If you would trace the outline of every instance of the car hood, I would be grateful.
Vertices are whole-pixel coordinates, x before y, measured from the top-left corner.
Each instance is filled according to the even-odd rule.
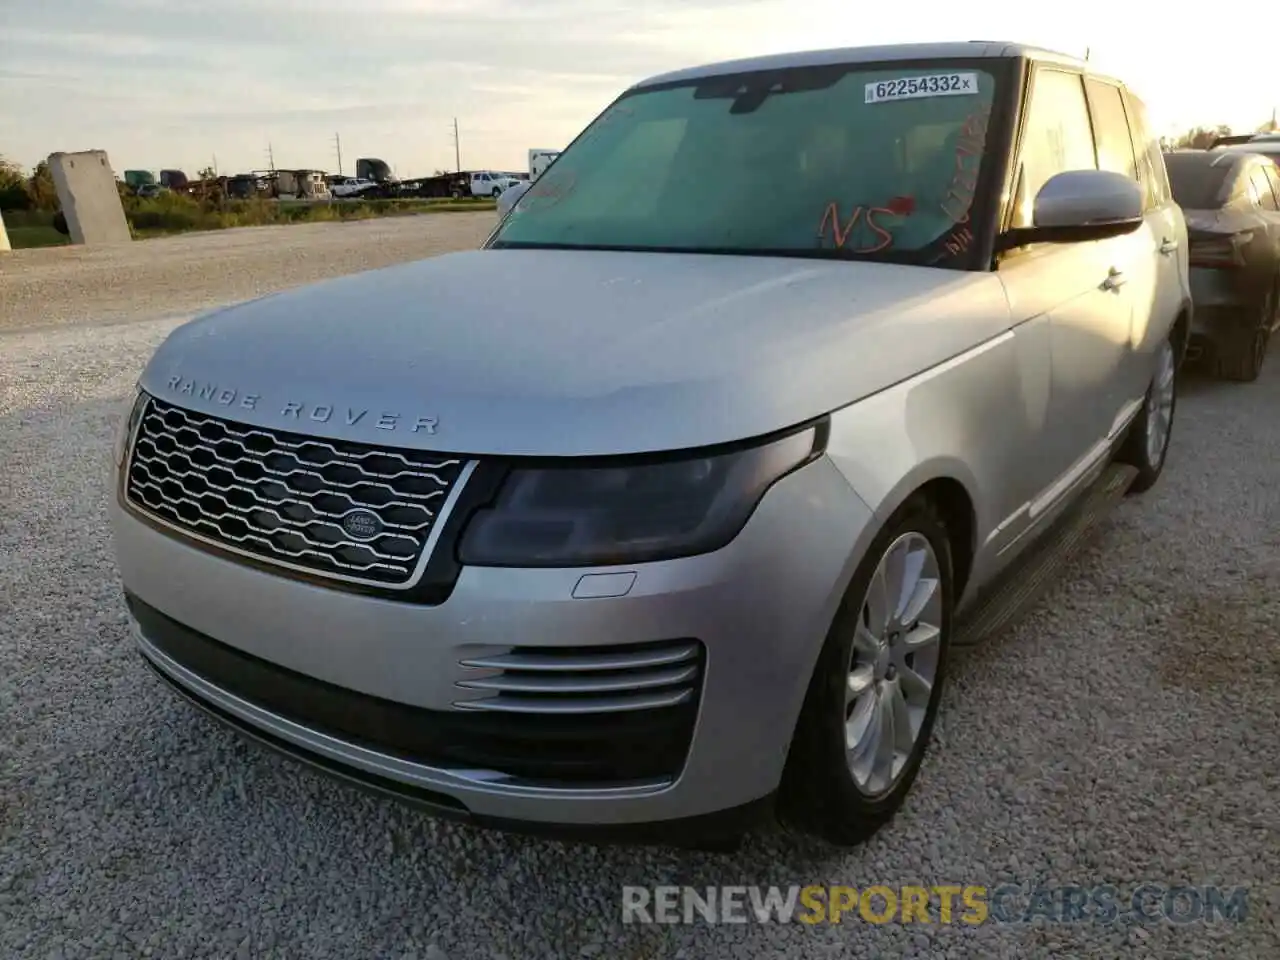
[[[556,456],[611,455],[688,448],[758,436],[828,413],[937,364],[1008,328],[1008,308],[995,275],[886,264],[709,255],[547,250],[482,250],[452,254],[314,284],[214,312],[175,329],[148,365],[140,384],[151,394],[189,408],[251,424],[338,439],[473,454]]]

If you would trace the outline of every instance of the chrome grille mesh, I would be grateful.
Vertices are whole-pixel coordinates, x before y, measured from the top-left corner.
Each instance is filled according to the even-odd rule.
[[[466,467],[465,460],[440,454],[387,449],[251,427],[196,413],[152,399],[140,420],[129,463],[126,489],[129,502],[167,525],[244,554],[337,579],[382,586],[402,586],[411,584],[443,507]],[[357,538],[342,525],[358,511],[365,524]]]

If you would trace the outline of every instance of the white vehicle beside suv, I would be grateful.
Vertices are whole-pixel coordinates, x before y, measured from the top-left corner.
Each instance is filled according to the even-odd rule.
[[[516,178],[505,174],[484,171],[471,173],[469,184],[470,194],[474,197],[490,197],[496,199],[508,188],[521,182]]]
[[[379,185],[375,181],[361,178],[348,178],[334,184],[331,188],[331,192],[335,197],[345,198],[354,197]]]
[[[324,282],[215,311],[173,331],[144,369],[115,446],[109,516],[138,650],[165,682],[228,726],[315,767],[451,817],[509,830],[730,843],[760,817],[778,816],[837,844],[860,842],[888,822],[907,796],[929,744],[953,644],[981,639],[990,611],[1057,566],[1099,496],[1148,490],[1164,470],[1191,316],[1184,218],[1170,196],[1160,145],[1135,94],[1069,56],[998,42],[836,49],[715,64],[655,77],[626,90],[517,201],[481,248]]]

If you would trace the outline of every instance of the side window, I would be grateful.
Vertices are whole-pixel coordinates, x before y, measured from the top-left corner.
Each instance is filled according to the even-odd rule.
[[[1250,181],[1252,185],[1260,207],[1265,210],[1272,211],[1279,209],[1277,202],[1269,181],[1261,166],[1253,166],[1250,172]]]
[[[1159,139],[1152,134],[1144,103],[1130,93],[1128,98],[1130,128],[1134,152],[1138,159],[1140,177],[1145,193],[1145,208],[1149,210],[1159,207],[1170,201],[1171,193]]]
[[[1261,197],[1259,193],[1257,185],[1247,173],[1243,177],[1244,191],[1250,202],[1254,206],[1261,207]]]
[[[1082,79],[1079,74],[1040,67],[1034,75],[1022,138],[1016,208],[1012,212],[1012,227],[1031,226],[1034,199],[1046,182],[1058,173],[1084,169],[1098,169],[1091,124]]]
[[[1280,172],[1273,163],[1268,162],[1260,167],[1263,171],[1271,187],[1272,191],[1280,206]]]
[[[1139,180],[1137,160],[1120,89],[1113,85],[1087,79],[1086,84],[1098,153],[1098,165],[1101,170],[1115,172]]]

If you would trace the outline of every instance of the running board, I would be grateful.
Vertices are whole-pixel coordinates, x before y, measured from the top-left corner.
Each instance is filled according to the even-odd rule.
[[[1054,576],[1099,529],[1100,523],[1123,497],[1138,474],[1133,467],[1113,463],[1107,467],[1078,503],[1069,508],[1024,555],[1016,559],[1008,572],[1001,575],[960,618],[952,643],[956,646],[973,646],[1007,628],[1028,612],[1054,582]]]

